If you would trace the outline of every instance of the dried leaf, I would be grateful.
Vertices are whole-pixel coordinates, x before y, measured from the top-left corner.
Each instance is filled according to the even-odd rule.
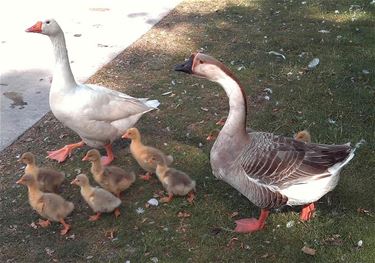
[[[234,243],[237,241],[238,241],[240,240],[236,237],[232,237],[234,238],[231,238],[229,242],[228,242],[226,246],[229,247],[233,247]]]
[[[178,212],[177,217],[180,218],[187,218],[191,217],[191,213],[183,211],[179,211],[181,212]]]
[[[286,58],[285,55],[282,54],[278,52],[273,51],[269,51],[268,54],[270,54],[282,57],[285,61]]]
[[[114,239],[116,235],[116,231],[113,229],[111,230],[109,230],[105,232],[105,237],[107,237],[109,239]]]
[[[46,253],[50,256],[52,256],[52,255],[55,251],[47,247],[45,249]]]
[[[30,225],[32,228],[37,229],[38,227],[33,221]]]
[[[362,208],[358,208],[357,211],[359,213],[363,214],[370,215],[370,211],[366,209]]]
[[[167,91],[169,92],[165,92],[160,95],[164,96],[168,95],[172,93],[172,91]]]
[[[313,256],[316,254],[316,250],[312,248],[305,246],[301,249],[303,253]]]
[[[230,214],[230,218],[232,218],[238,215],[240,213],[236,211]]]
[[[331,236],[324,239],[323,242],[324,244],[328,245],[337,246],[341,246],[343,244],[343,240],[342,240],[340,235],[339,234],[335,234]]]

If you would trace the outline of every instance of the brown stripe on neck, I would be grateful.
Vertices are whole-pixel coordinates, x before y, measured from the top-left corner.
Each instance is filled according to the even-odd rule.
[[[248,107],[247,102],[246,93],[242,85],[239,80],[234,74],[234,73],[227,68],[223,63],[220,62],[216,65],[220,68],[230,77],[237,83],[240,88],[243,97],[245,109],[245,127],[246,125],[247,113]]]

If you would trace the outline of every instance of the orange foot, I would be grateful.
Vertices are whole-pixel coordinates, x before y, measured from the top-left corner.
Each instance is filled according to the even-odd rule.
[[[65,161],[67,157],[71,155],[72,151],[76,148],[82,147],[84,144],[84,142],[82,140],[81,142],[67,145],[62,148],[58,150],[53,151],[49,151],[47,152],[48,154],[47,158],[54,159],[52,160],[57,160],[59,163]]]
[[[45,228],[51,225],[51,222],[49,220],[45,220],[39,219],[38,223],[41,227]]]
[[[141,180],[148,181],[153,177],[151,177],[152,173],[150,172],[148,172],[144,175],[140,175],[139,177]]]
[[[192,204],[195,198],[195,195],[193,191],[192,191],[188,193],[188,198],[187,199],[190,204]]]
[[[64,235],[68,233],[68,232],[71,228],[71,226],[69,224],[65,223],[64,219],[63,218],[60,222],[62,225],[63,223],[64,228],[60,231],[60,235]]]
[[[314,203],[310,203],[312,204],[309,204],[303,207],[303,208],[300,215],[300,220],[305,221],[307,221],[311,219],[313,215],[316,208]]]
[[[96,213],[96,214],[89,217],[89,221],[96,221],[100,219],[100,217],[101,213],[99,212]]]
[[[164,197],[160,199],[160,202],[163,203],[167,203],[171,202],[173,198],[173,194],[169,194],[168,197]]]
[[[117,207],[114,211],[115,217],[117,218],[121,215],[119,207],[118,209]]]
[[[266,210],[262,209],[261,212],[259,219],[253,218],[251,218],[241,219],[234,222],[237,224],[235,229],[234,231],[238,233],[249,233],[257,231],[263,229],[265,224],[265,220],[267,219],[269,212],[270,211]]]

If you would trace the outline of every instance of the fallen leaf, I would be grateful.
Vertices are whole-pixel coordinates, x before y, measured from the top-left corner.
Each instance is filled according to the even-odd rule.
[[[52,256],[52,255],[55,251],[47,247],[45,249],[46,253],[50,256]]]
[[[116,231],[113,229],[111,230],[109,230],[105,232],[105,237],[107,237],[109,239],[114,239],[116,235]]]
[[[270,54],[282,57],[285,61],[286,58],[285,55],[282,54],[278,52],[273,51],[269,51],[268,54]]]
[[[191,213],[183,211],[179,211],[181,212],[178,212],[177,217],[180,218],[186,218],[191,217]]]
[[[236,237],[234,237],[230,239],[226,246],[229,247],[233,247],[235,242],[240,240]]]
[[[370,211],[366,209],[362,208],[358,208],[357,211],[359,213],[363,214],[370,215]]]
[[[335,234],[331,236],[324,239],[323,242],[324,244],[328,245],[337,246],[341,246],[343,244],[343,240],[342,240],[340,235],[339,234]]]
[[[295,221],[291,220],[292,221],[287,222],[286,227],[289,228],[293,227],[295,225]]]
[[[172,93],[172,91],[167,91],[169,92],[165,92],[160,95],[164,96],[168,95]]]
[[[232,218],[238,215],[240,213],[236,211],[230,214],[230,218]]]
[[[32,228],[37,229],[38,227],[33,221],[30,225]]]
[[[312,256],[314,256],[316,254],[316,250],[312,248],[305,246],[300,250],[304,253]]]

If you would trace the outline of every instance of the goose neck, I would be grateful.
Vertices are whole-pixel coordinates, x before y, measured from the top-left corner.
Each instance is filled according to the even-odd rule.
[[[247,109],[246,96],[244,91],[242,87],[237,80],[226,74],[225,77],[220,78],[217,82],[222,86],[226,93],[229,99],[229,114],[226,122],[222,130],[226,132],[231,134],[235,133],[238,135],[246,135],[246,125]]]
[[[62,33],[50,37],[53,47],[54,54],[55,58],[55,68],[53,78],[53,82],[57,83],[62,84],[57,86],[64,87],[74,87],[77,85],[71,70],[68,53],[66,46],[65,39],[63,32]]]
[[[92,162],[91,172],[92,172],[94,176],[95,176],[102,173],[103,171],[104,170],[100,159],[97,160]]]

